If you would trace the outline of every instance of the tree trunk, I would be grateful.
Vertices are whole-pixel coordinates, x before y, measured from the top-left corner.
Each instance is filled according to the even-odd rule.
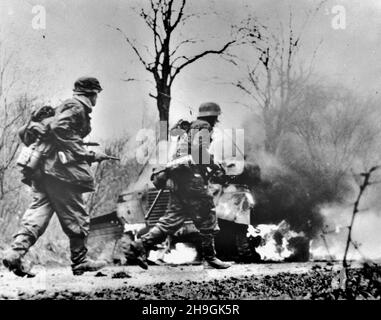
[[[267,110],[264,110],[263,119],[264,119],[265,135],[265,142],[264,140],[265,151],[271,154],[275,154],[276,146],[276,137],[274,134],[274,130],[272,120]]]
[[[168,139],[169,123],[169,113],[171,97],[170,95],[171,91],[169,86],[158,86],[157,101],[157,105],[159,112],[160,125],[159,130],[159,141]]]

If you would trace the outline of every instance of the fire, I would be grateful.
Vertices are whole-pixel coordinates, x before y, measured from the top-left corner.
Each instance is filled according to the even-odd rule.
[[[277,225],[273,224],[261,224],[254,228],[251,224],[249,227],[247,237],[254,236],[252,237],[260,236],[262,239],[260,246],[256,250],[261,256],[262,260],[267,261],[282,261],[296,254],[297,249],[292,243],[293,239],[304,236],[303,232],[297,233],[291,230],[289,224],[283,221]],[[156,250],[150,251],[149,260],[159,263],[184,264],[195,262],[197,258],[197,251],[191,244],[185,243],[176,243],[174,248],[170,248],[166,242],[163,246]]]
[[[256,250],[261,256],[262,260],[267,261],[282,261],[295,253],[290,243],[290,239],[297,237],[304,236],[304,233],[297,233],[291,230],[289,224],[283,221],[277,225],[273,224],[262,224],[255,227],[249,225],[248,234],[250,236],[259,236],[263,239],[260,246]]]
[[[172,264],[184,264],[191,263],[195,261],[197,256],[197,252],[195,248],[190,245],[186,243],[176,243],[174,248],[168,250],[167,247],[161,248],[157,250],[151,250],[149,255],[148,260],[155,262],[162,262]]]

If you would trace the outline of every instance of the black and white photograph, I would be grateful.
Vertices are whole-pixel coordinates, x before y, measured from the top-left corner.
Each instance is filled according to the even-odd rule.
[[[245,302],[256,300],[381,300],[381,294],[381,27],[381,0],[0,0],[0,300],[128,300],[131,305],[139,299],[138,319],[193,317],[213,319],[229,316],[239,319]]]

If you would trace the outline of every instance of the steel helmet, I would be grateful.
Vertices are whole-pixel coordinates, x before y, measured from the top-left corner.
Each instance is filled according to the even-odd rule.
[[[221,110],[220,106],[216,103],[212,102],[204,102],[206,103],[202,103],[199,107],[199,110],[198,117],[217,116],[218,116],[221,114]]]
[[[99,82],[96,78],[92,77],[81,77],[75,81],[73,91],[79,93],[93,93],[97,92],[97,93],[103,90]]]

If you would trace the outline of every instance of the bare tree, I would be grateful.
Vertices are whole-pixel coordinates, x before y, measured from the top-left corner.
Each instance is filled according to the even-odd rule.
[[[246,77],[232,83],[238,88],[253,99],[254,104],[261,108],[266,136],[264,146],[267,152],[275,153],[279,144],[281,137],[291,129],[289,125],[296,112],[302,107],[302,97],[305,84],[312,75],[315,51],[309,65],[303,65],[297,62],[297,54],[302,44],[302,32],[313,15],[320,7],[306,15],[306,21],[297,33],[293,24],[293,15],[290,10],[288,22],[286,28],[281,22],[277,30],[272,30],[267,26],[263,25],[256,17],[250,17],[237,29],[243,39],[243,43],[254,49],[255,55],[257,59],[256,63],[248,65],[246,69]]]
[[[348,90],[341,88],[333,88],[329,89],[315,86],[310,86],[306,91],[304,97],[305,101],[304,108],[296,114],[293,123],[293,133],[298,137],[298,141],[303,151],[306,163],[310,164],[309,170],[315,172],[330,172],[333,190],[340,188],[340,179],[348,174],[356,162],[365,167],[377,156],[375,151],[380,137],[378,124],[379,118],[378,103],[370,99],[361,99]]]
[[[201,40],[194,39],[190,37],[184,38],[177,43],[173,43],[173,38],[176,31],[184,26],[190,18],[197,17],[197,14],[186,14],[186,0],[149,0],[150,8],[147,10],[142,8],[139,14],[152,33],[152,43],[151,48],[145,47],[151,58],[146,58],[143,54],[142,49],[137,46],[136,42],[124,33],[121,28],[115,28],[123,35],[125,40],[132,49],[145,69],[152,74],[156,85],[156,94],[149,94],[157,101],[157,105],[160,121],[165,121],[167,128],[161,128],[160,133],[160,140],[167,139],[169,113],[171,98],[171,87],[178,74],[188,66],[204,57],[213,54],[221,55],[236,41],[232,40],[227,42],[217,49],[208,49],[192,56],[188,56],[180,53],[184,47],[201,42]]]
[[[15,164],[15,160],[20,146],[20,141],[16,131],[24,124],[28,116],[31,105],[36,100],[23,90],[22,81],[20,80],[19,63],[12,52],[8,52],[7,46],[0,40],[0,234],[7,234],[11,226],[12,222],[16,221],[18,214],[22,211],[25,200],[19,191],[22,185],[18,171]]]
[[[27,94],[15,94],[15,88],[17,84],[18,73],[12,60],[12,54],[9,54],[2,44],[0,42],[0,201],[7,193],[12,191],[13,186],[8,183],[6,178],[7,172],[11,169],[20,144],[17,134],[17,130],[25,120],[31,101]]]
[[[17,98],[17,100],[9,103],[6,98],[1,102],[0,123],[0,153],[1,157],[0,166],[0,200],[8,193],[14,191],[15,186],[11,183],[7,183],[7,173],[13,169],[15,158],[20,145],[20,141],[17,134],[17,130],[25,120],[30,106],[31,102],[26,95],[24,95]]]

